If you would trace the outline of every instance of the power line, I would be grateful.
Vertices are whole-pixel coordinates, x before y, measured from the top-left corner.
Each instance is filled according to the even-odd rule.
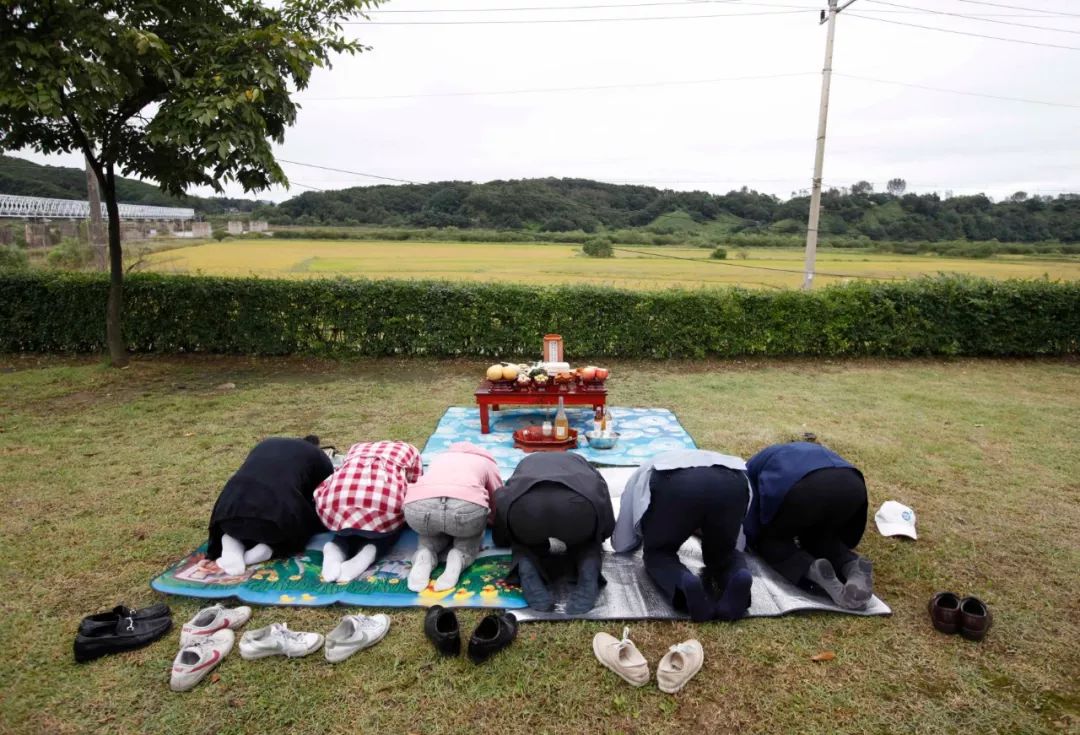
[[[370,14],[385,14],[389,13],[398,14],[459,13],[502,12],[529,12],[596,9],[672,6],[688,7],[697,4],[729,4],[741,0],[668,0],[670,1],[606,4],[534,6],[530,7],[462,8],[393,9],[366,11]],[[759,5],[759,3],[745,3],[749,5]]]
[[[408,184],[419,184],[420,182],[362,172],[348,170],[312,164],[291,161],[281,158],[276,159],[281,163],[341,173],[376,179]]]
[[[1037,12],[1070,17],[1080,17],[1080,13],[1073,13],[1064,11],[1047,9],[1037,9],[990,2],[983,0],[958,0],[958,2],[963,2],[972,4],[1024,11]]]
[[[1001,20],[989,18],[981,18],[974,15],[922,8],[891,2],[887,0],[867,0],[867,2],[884,5],[921,11],[925,13],[975,20],[981,22],[998,24],[1023,28],[1080,35],[1080,30],[1049,27]]]
[[[487,96],[590,91],[708,84],[733,81],[753,81],[814,75],[818,73],[808,71],[773,74],[715,78],[695,80],[682,80],[627,83],[600,85],[542,88],[527,88],[511,90],[475,91],[365,96],[348,96],[300,99],[301,102],[315,102],[345,100],[380,100],[449,97]]]
[[[1027,45],[1068,50],[1080,51],[1080,47],[1076,47],[1017,39],[948,29],[881,18],[871,17],[849,12],[849,17],[872,21],[946,33],[1015,43]]]
[[[934,87],[932,86],[873,78],[839,72],[833,72],[838,76],[864,81],[912,88],[937,92],[999,100],[1073,109],[1080,109],[1080,104],[1061,103],[1027,98],[1021,98]]]
[[[770,80],[815,75],[819,72],[810,71],[733,77],[724,77],[696,80],[680,80],[568,87],[526,88],[511,90],[474,91],[388,95],[358,96],[343,96],[316,98],[301,98],[299,102],[368,101],[406,99],[441,98],[534,94],[666,87],[700,85],[726,82]],[[1073,109],[1080,108],[1078,104],[1058,102],[936,87],[912,83],[834,72],[836,75],[868,82],[907,87],[929,91],[990,99]]]
[[[704,263],[730,267],[752,269],[797,274],[802,275],[804,271],[765,266],[758,266],[732,263],[715,259],[702,259],[646,252],[613,245],[613,250],[638,254],[647,256],[688,261],[699,264]],[[815,271],[816,275],[821,275],[844,278],[865,278],[875,280],[900,280],[896,276],[877,276],[866,274],[850,274]]]
[[[587,18],[476,20],[420,21],[344,21],[343,25],[467,25],[552,24],[656,21],[677,20],[695,20],[724,17],[728,18],[801,14],[817,12],[811,8],[795,10],[761,11],[742,13],[723,13],[696,15],[653,16],[631,17]]]
[[[669,0],[649,2],[579,5],[476,8],[434,8],[412,9],[381,9],[366,11],[365,15],[379,16],[386,14],[450,14],[461,13],[468,14],[494,12],[501,13],[562,11],[569,10],[638,8],[643,7],[670,7],[675,6],[686,8],[694,5],[725,4],[740,0]],[[817,7],[802,5],[792,5],[773,3],[750,2],[743,0],[742,6],[747,6],[815,11]],[[998,13],[973,13],[971,17],[991,17],[996,16],[1010,18],[1040,18],[1053,17],[1052,11],[1036,11],[1036,15],[1026,15]],[[919,14],[906,11],[886,10],[866,10],[865,12],[912,14]]]

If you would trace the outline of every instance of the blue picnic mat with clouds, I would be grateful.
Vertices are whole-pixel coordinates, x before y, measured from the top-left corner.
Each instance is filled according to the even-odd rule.
[[[612,419],[620,438],[613,449],[599,450],[588,446],[583,434],[592,429],[593,409],[566,408],[570,426],[579,432],[578,447],[571,450],[598,466],[636,466],[660,452],[675,449],[694,449],[697,445],[674,414],[667,409],[611,407]],[[509,409],[491,412],[491,432],[485,435],[481,433],[478,407],[451,407],[445,412],[422,451],[423,463],[428,464],[434,455],[445,450],[453,443],[466,441],[487,449],[495,458],[504,475],[514,470],[526,453],[514,447],[513,432],[519,429],[554,419],[555,407]]]

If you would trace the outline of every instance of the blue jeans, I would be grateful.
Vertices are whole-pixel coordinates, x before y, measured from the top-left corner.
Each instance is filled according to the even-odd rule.
[[[430,551],[437,557],[444,548],[451,544],[464,557],[463,566],[468,566],[474,561],[479,551],[490,512],[482,505],[454,498],[439,497],[419,500],[403,505],[406,523],[419,535],[419,547]]]

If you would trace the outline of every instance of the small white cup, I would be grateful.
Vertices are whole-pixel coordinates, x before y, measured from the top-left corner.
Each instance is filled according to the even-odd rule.
[[[553,432],[552,422],[546,421],[542,425],[542,433],[544,437],[551,437]]]

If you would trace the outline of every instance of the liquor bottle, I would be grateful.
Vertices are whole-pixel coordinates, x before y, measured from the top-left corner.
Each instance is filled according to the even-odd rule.
[[[598,436],[602,435],[604,427],[604,420],[603,407],[597,406],[594,414],[593,427],[594,433]]]
[[[555,439],[559,441],[563,441],[567,439],[569,435],[569,424],[564,405],[564,399],[560,396],[554,423],[554,429]]]
[[[604,422],[603,435],[608,436],[614,434],[615,430],[613,419],[610,409],[605,405],[604,412]]]

